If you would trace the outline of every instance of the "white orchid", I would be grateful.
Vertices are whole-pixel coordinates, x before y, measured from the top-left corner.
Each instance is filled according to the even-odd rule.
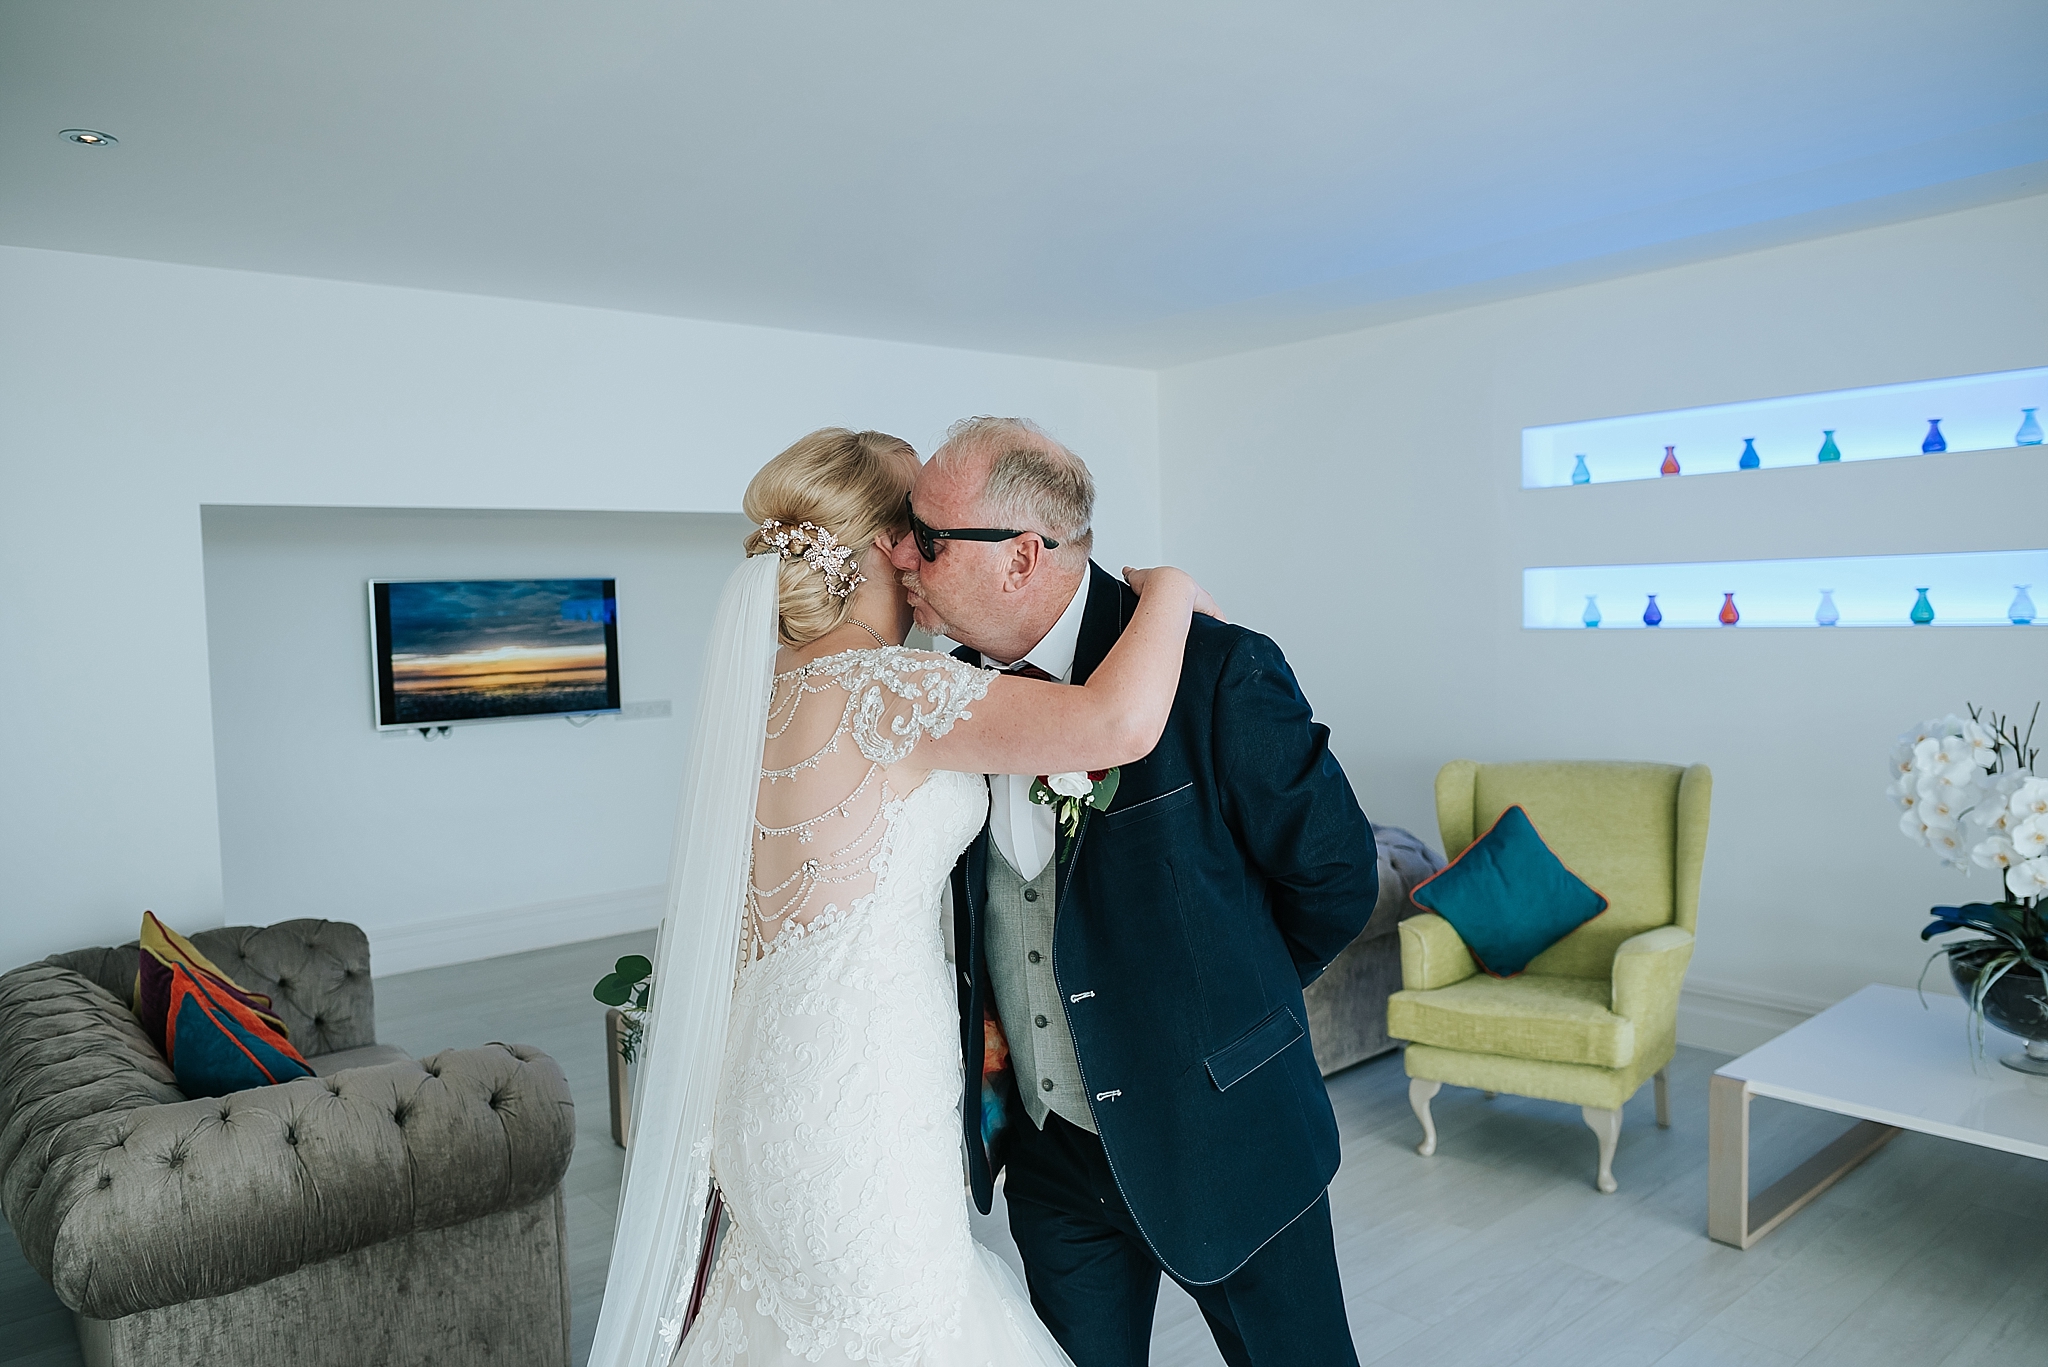
[[[1966,841],[1960,830],[1953,826],[1929,826],[1927,834],[1927,844],[1940,855],[1945,865],[1960,867],[1965,857]]]
[[[2018,859],[2033,860],[2048,856],[2048,816],[2036,816],[2020,822],[2012,828],[2010,839]]]
[[[1970,761],[1980,768],[1987,769],[1998,760],[1998,736],[1981,722],[1973,719],[1965,723],[1961,738],[1971,749]]]
[[[1920,799],[1939,798],[1952,807],[1958,816],[1974,804],[1978,796],[1981,773],[1970,765],[1951,765],[1916,776],[1916,791]]]
[[[2019,900],[2048,896],[2048,859],[2037,858],[2015,865],[2006,872],[2006,884],[2012,895]]]
[[[1971,850],[1972,861],[1981,867],[1992,870],[2003,876],[2018,860],[2011,841],[2002,837],[1993,837],[1983,841]]]
[[[1928,844],[1929,829],[1919,812],[1916,805],[1902,813],[1899,822],[1899,828],[1904,836],[1915,843],[1923,846]]]
[[[1885,790],[1885,795],[1892,800],[1903,810],[1910,810],[1916,805],[1920,798],[1917,776],[1909,772],[1895,779]]]
[[[1915,773],[1914,743],[1903,739],[1892,751],[1890,769],[1894,780],[1911,778]]]
[[[2048,778],[2028,777],[2014,790],[2008,804],[2008,809],[2014,820],[2023,821],[2036,817],[2048,816]]]
[[[1964,808],[1959,805],[1955,796],[1943,790],[1923,788],[1914,809],[1923,823],[1930,828],[1953,830],[1960,825]]]
[[[1983,767],[1974,760],[1972,747],[1960,736],[1923,738],[1914,748],[1915,770],[1921,774],[1953,773],[1975,776]]]

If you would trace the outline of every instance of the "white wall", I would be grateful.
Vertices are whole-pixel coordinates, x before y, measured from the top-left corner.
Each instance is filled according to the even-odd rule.
[[[1869,981],[1914,982],[1926,952],[1916,937],[1927,905],[1991,893],[1988,874],[1965,880],[1902,840],[1883,796],[1885,752],[1900,729],[1973,701],[2024,710],[2048,692],[2048,632],[2004,629],[1624,633],[1522,631],[1518,582],[1522,567],[2048,546],[2048,455],[1959,455],[1719,478],[1542,490],[1520,489],[1520,429],[1529,425],[2044,364],[2048,350],[2048,198],[2037,198],[1175,368],[1159,380],[1166,555],[1197,571],[1231,611],[1284,644],[1371,813],[1437,840],[1431,780],[1446,759],[1625,758],[1710,763],[1717,790],[1685,1030],[1693,1041],[1738,1048]]]
[[[0,570],[11,590],[0,597],[0,869],[0,964],[131,936],[144,906],[185,927],[221,923],[222,885],[209,690],[200,507],[208,504],[731,512],[751,471],[798,434],[831,422],[893,430],[926,450],[951,419],[982,412],[1032,414],[1085,455],[1100,477],[1103,558],[1156,560],[1156,383],[1150,373],[520,302],[0,247]]]
[[[694,709],[704,634],[748,523],[726,514],[441,511],[214,507],[202,510],[213,730],[226,920],[261,925],[288,913],[353,921],[369,931],[383,973],[646,928],[656,923]],[[447,739],[373,730],[366,581],[372,578],[517,578],[609,577],[617,580],[622,697],[631,720],[534,719],[454,727]]]

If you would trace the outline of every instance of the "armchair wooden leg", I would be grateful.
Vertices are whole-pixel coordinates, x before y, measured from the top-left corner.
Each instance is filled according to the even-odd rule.
[[[1654,1088],[1656,1119],[1658,1127],[1668,1129],[1671,1124],[1669,1102],[1668,1079],[1668,1065],[1654,1074]]]
[[[1409,1086],[1409,1100],[1424,1132],[1423,1142],[1417,1146],[1417,1154],[1426,1157],[1432,1156],[1436,1150],[1437,1137],[1430,1106],[1441,1085],[1439,1082],[1418,1078],[1411,1078]]]
[[[1622,1114],[1620,1110],[1608,1110],[1582,1106],[1582,1118],[1597,1136],[1599,1148],[1599,1166],[1596,1184],[1601,1193],[1611,1194],[1617,1190],[1617,1184],[1612,1174],[1612,1162],[1621,1129]]]

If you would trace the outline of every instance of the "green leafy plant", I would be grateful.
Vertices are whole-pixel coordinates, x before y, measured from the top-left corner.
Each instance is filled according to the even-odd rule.
[[[619,1052],[625,1062],[633,1062],[643,1034],[652,985],[653,967],[649,959],[641,955],[628,955],[620,958],[612,971],[599,980],[593,990],[594,999],[623,1013],[625,1025],[620,1035]]]

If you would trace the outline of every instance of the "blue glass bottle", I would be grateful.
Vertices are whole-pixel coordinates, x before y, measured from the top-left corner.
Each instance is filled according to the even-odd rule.
[[[1596,628],[1601,625],[1602,617],[1598,607],[1596,595],[1586,595],[1586,607],[1582,615],[1583,625],[1587,628]]]
[[[2033,622],[2035,615],[2035,607],[2028,593],[2029,585],[2016,585],[2016,594],[2008,609],[2009,620],[2016,625],[2028,625]]]
[[[1815,617],[1816,624],[1823,627],[1832,627],[1840,622],[1840,614],[1833,600],[1831,589],[1823,589]]]
[[[1939,426],[1941,419],[1930,419],[1929,431],[1923,441],[1921,449],[1923,453],[1938,453],[1947,451],[1947,444]]]
[[[1657,594],[1648,594],[1648,603],[1642,616],[1642,620],[1645,627],[1656,627],[1660,625],[1664,618],[1657,602]]]
[[[1760,458],[1754,447],[1754,438],[1745,438],[1745,445],[1738,464],[1738,469],[1751,470],[1760,468]]]
[[[2015,445],[2043,445],[2043,430],[2036,417],[2036,408],[2023,408],[2023,420],[2015,436]]]
[[[1582,485],[1591,483],[1590,471],[1587,466],[1585,454],[1581,453],[1575,456],[1575,463],[1570,476],[1570,482],[1574,485]]]
[[[1818,455],[1818,462],[1823,463],[1838,462],[1842,459],[1840,450],[1835,441],[1834,437],[1835,429],[1824,429],[1824,441]]]
[[[1935,620],[1935,612],[1928,597],[1928,590],[1925,586],[1916,589],[1918,597],[1910,613],[1910,619],[1914,625],[1929,625]]]

